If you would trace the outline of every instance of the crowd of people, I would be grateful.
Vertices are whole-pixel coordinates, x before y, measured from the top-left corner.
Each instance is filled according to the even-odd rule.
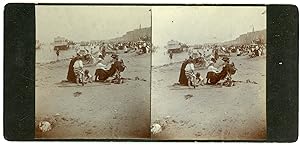
[[[125,66],[122,59],[120,59],[118,54],[113,53],[111,56],[111,60],[105,66],[104,61],[106,55],[99,55],[98,58],[94,58],[96,61],[92,64],[96,66],[96,71],[94,75],[91,74],[89,70],[85,68],[85,64],[84,62],[86,58],[87,54],[83,55],[82,53],[77,53],[77,55],[71,59],[69,66],[67,77],[67,80],[70,82],[77,83],[75,84],[84,86],[84,84],[93,82],[93,80],[98,81],[104,81],[109,77],[114,77],[114,79],[120,79],[120,73],[125,70]],[[99,76],[99,71],[101,74],[101,76]],[[110,65],[110,68],[107,67]]]
[[[236,69],[233,62],[230,63],[229,57],[234,53],[237,57],[242,56],[248,56],[251,58],[264,55],[265,48],[265,44],[251,44],[247,45],[240,45],[222,46],[214,45],[204,46],[200,46],[201,52],[197,49],[191,48],[187,49],[188,55],[189,58],[182,63],[181,70],[179,78],[179,84],[191,87],[196,87],[200,85],[209,84],[215,84],[221,80],[231,80],[231,75],[235,73]],[[204,77],[198,72],[196,72],[195,66],[199,65],[207,69],[206,81],[204,84]],[[221,57],[223,62],[222,66],[222,70],[216,67],[216,63]],[[214,79],[212,82],[212,77]]]
[[[124,64],[123,60],[119,58],[119,53],[136,53],[140,55],[151,52],[151,48],[152,46],[150,41],[138,40],[140,41],[118,42],[108,42],[104,43],[104,42],[96,44],[86,44],[82,46],[75,47],[76,52],[76,56],[73,56],[70,62],[68,71],[67,80],[71,82],[83,85],[87,83],[90,83],[94,81],[105,81],[109,77],[115,76],[113,80],[118,79],[119,81],[121,77],[120,74],[124,70],[126,66]],[[96,65],[96,71],[93,76],[86,67],[92,65]],[[106,56],[111,54],[111,59],[106,65],[104,62]],[[57,56],[60,54],[57,52]],[[110,68],[107,67],[110,66]]]
[[[230,60],[229,57],[225,56],[222,58],[223,64],[220,66],[222,66],[222,70],[219,70],[216,66],[215,58],[213,58],[209,61],[207,69],[207,73],[205,78],[198,72],[196,71],[195,66],[197,59],[190,57],[182,63],[181,68],[179,79],[179,84],[182,85],[187,86],[190,88],[194,87],[195,88],[198,86],[202,86],[206,84],[215,84],[221,80],[226,79],[230,79],[232,73],[231,73],[228,71],[224,71],[225,69],[229,69],[229,67],[235,70],[234,63],[230,64]],[[205,83],[205,79],[206,77],[206,81]],[[234,71],[233,75],[235,73]],[[214,81],[211,80],[214,79]]]
[[[98,55],[102,55],[105,56],[108,51],[108,53],[113,52],[118,53],[119,50],[123,50],[124,53],[136,52],[138,54],[150,53],[151,52],[151,48],[152,46],[150,41],[145,41],[139,40],[141,41],[137,41],[119,42],[114,42],[116,43],[110,42],[105,43],[103,42],[102,44],[95,46],[94,46],[90,49],[97,49],[98,46]]]

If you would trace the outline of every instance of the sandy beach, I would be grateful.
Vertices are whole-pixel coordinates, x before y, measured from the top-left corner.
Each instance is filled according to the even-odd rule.
[[[123,84],[98,83],[94,82],[83,86],[78,86],[74,84],[62,82],[62,80],[66,80],[69,62],[69,60],[54,61],[50,63],[36,63],[36,96],[35,100],[36,120],[36,126],[42,120],[49,121],[52,125],[52,130],[43,133],[38,129],[36,129],[36,138],[58,139],[62,139],[78,138],[82,139],[86,138],[91,139],[111,139],[146,138],[150,137],[150,61],[150,54],[138,55],[134,53],[128,54],[120,54],[120,58],[122,58],[127,66],[126,70],[122,73],[122,77],[127,78]],[[94,74],[95,70],[95,66],[84,67]],[[106,61],[111,58],[107,55]]]
[[[62,138],[66,139],[75,138],[100,139],[138,139],[150,137],[150,125],[154,122],[158,120],[167,122],[161,132],[152,136],[153,139],[178,139],[182,140],[186,139],[205,140],[215,139],[220,140],[243,140],[264,139],[266,135],[266,57],[262,56],[250,59],[248,56],[243,56],[237,57],[233,54],[230,58],[235,64],[238,71],[233,77],[233,80],[237,81],[233,87],[206,86],[200,86],[195,89],[189,89],[184,86],[173,86],[178,81],[180,68],[182,59],[186,57],[186,52],[179,54],[175,54],[173,60],[161,58],[168,55],[152,56],[152,61],[161,61],[158,59],[163,59],[159,65],[153,66],[150,78],[151,54],[137,55],[135,53],[125,54],[120,54],[127,67],[125,72],[121,76],[128,79],[122,84],[98,83],[94,82],[84,86],[63,82],[66,78],[69,60],[54,61],[47,63],[36,63],[36,125],[43,120],[49,121],[52,125],[52,130],[42,133],[40,130],[36,129],[36,137],[49,139]],[[204,78],[206,74],[206,69],[197,70]],[[95,66],[84,67],[89,70],[92,74],[95,70]],[[111,58],[106,57],[106,62]],[[192,96],[186,99],[186,95]]]
[[[266,138],[266,56],[262,56],[250,59],[248,56],[241,56],[237,57],[234,53],[230,58],[238,70],[236,74],[232,76],[233,80],[242,82],[236,82],[234,87],[221,87],[205,85],[206,86],[200,86],[195,89],[189,89],[185,86],[171,86],[178,81],[181,64],[177,59],[181,59],[185,53],[175,54],[173,61],[178,63],[171,63],[167,65],[152,67],[151,98],[151,123],[159,121],[165,123],[162,132],[151,136],[154,139],[158,139],[169,140],[167,139],[178,140],[192,139],[199,140],[258,140]],[[205,79],[207,69],[198,70]],[[186,95],[191,96],[186,99]],[[151,59],[160,59],[155,57]]]

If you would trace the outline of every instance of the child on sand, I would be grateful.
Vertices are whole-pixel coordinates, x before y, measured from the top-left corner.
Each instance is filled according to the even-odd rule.
[[[80,81],[81,82],[83,87],[84,83],[83,82],[83,72],[84,74],[83,70],[83,66],[82,57],[78,57],[78,60],[76,60],[73,66],[75,75],[76,77],[76,82],[78,86]]]
[[[87,83],[92,83],[92,75],[88,72],[90,71],[86,69],[84,72],[84,82]]]
[[[198,85],[204,86],[204,79],[199,72],[196,73],[195,84],[196,86],[200,86]]]
[[[185,68],[185,74],[188,80],[188,83],[189,89],[192,85],[195,89],[195,82],[194,84],[195,79],[196,75],[195,77],[194,70],[195,69],[194,66],[193,61],[191,57],[188,59],[188,63]]]

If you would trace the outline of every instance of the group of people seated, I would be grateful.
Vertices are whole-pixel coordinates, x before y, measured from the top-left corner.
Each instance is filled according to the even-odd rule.
[[[179,83],[182,85],[188,86],[190,88],[200,86],[207,84],[211,84],[210,80],[211,76],[215,75],[220,72],[219,71],[215,66],[216,61],[215,58],[211,58],[211,60],[209,61],[207,69],[206,82],[204,81],[205,79],[201,76],[200,72],[197,72],[196,73],[194,64],[195,64],[197,60],[192,58],[193,57],[188,57],[190,58],[185,61],[184,61],[181,67],[181,70],[179,79]],[[221,59],[224,61],[224,62],[222,66],[225,67],[228,63],[229,65],[229,58],[226,56]]]
[[[67,80],[70,82],[76,83],[78,85],[82,84],[80,85],[84,86],[84,84],[93,82],[93,78],[97,76],[96,75],[92,75],[88,69],[84,69],[84,62],[83,64],[84,57],[79,54],[77,54],[77,56],[71,59],[69,66],[68,74],[67,76]],[[98,57],[97,60],[95,64],[96,68],[96,72],[100,70],[108,71],[109,70],[105,64],[103,63],[104,59],[104,58],[102,55]],[[116,54],[112,54],[110,63],[113,63],[119,60],[118,55]]]
[[[150,52],[151,44],[151,42],[149,41],[130,41],[128,42],[120,42],[112,44],[105,44],[103,43],[99,50],[107,49],[111,49],[116,51],[120,50],[124,50],[124,53],[128,53],[132,51],[137,53],[138,54],[142,54]],[[101,50],[100,52],[102,52]]]
[[[236,48],[237,56],[247,55],[251,57],[249,58],[251,58],[264,55],[265,46],[262,44],[254,44],[250,45],[241,45],[234,47]]]

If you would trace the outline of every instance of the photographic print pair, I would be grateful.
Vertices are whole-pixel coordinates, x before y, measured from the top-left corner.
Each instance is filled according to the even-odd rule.
[[[267,29],[266,6],[161,6],[71,5],[35,5],[35,12],[36,41],[35,52],[35,139],[144,139],[167,140],[267,140],[266,103],[266,81]]]

